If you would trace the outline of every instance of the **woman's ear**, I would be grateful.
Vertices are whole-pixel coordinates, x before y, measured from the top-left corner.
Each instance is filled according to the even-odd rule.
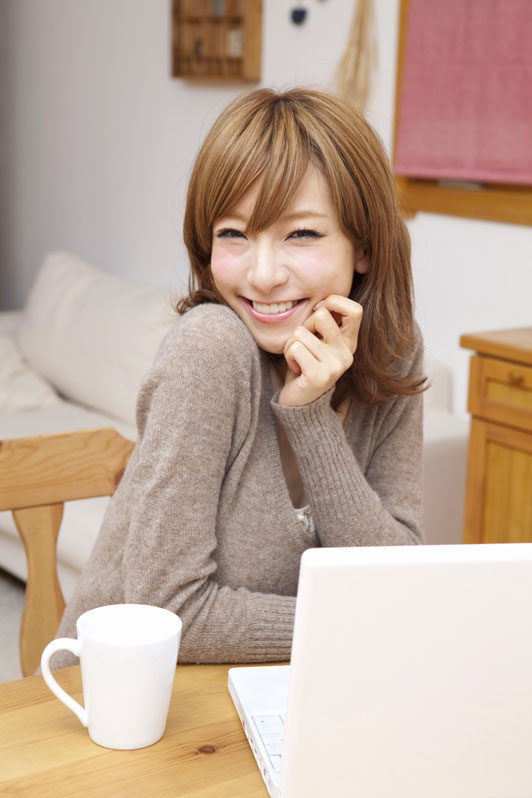
[[[355,261],[355,272],[362,274],[366,274],[369,269],[369,259],[366,254],[362,253],[361,255],[357,255]]]

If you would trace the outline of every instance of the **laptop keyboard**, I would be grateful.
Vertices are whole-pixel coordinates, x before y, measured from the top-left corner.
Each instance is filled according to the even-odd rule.
[[[285,724],[285,717],[284,713],[275,713],[271,714],[262,714],[252,715],[253,721],[265,748],[270,758],[273,768],[276,773],[280,773],[282,748],[283,747]]]

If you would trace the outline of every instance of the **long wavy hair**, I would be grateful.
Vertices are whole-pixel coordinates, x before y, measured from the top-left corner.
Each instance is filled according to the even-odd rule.
[[[368,258],[369,268],[366,274],[354,274],[350,297],[362,305],[364,311],[353,365],[338,381],[333,398],[334,408],[347,396],[373,406],[401,395],[413,395],[423,390],[424,379],[418,374],[405,376],[404,362],[416,347],[409,234],[399,212],[395,185],[384,149],[377,135],[359,112],[342,99],[320,91],[299,88],[280,93],[264,87],[237,99],[218,118],[199,150],[189,181],[184,222],[184,239],[190,258],[189,294],[177,304],[177,312],[182,313],[203,302],[223,302],[215,287],[210,267],[213,225],[216,219],[226,214],[260,177],[260,190],[248,227],[251,232],[267,228],[289,207],[310,164],[319,168],[328,182],[342,231]]]

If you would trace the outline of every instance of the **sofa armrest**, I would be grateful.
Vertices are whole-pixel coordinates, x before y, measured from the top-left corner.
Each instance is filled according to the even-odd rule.
[[[424,362],[425,374],[429,378],[430,386],[424,395],[424,403],[425,411],[445,411],[450,412],[452,409],[452,373],[450,367],[429,352],[425,350]]]
[[[0,313],[0,335],[15,338],[16,331],[23,315],[21,311],[4,311]]]
[[[425,411],[424,419],[423,472],[424,472],[423,497],[424,529],[426,543],[442,545],[462,543],[467,463],[469,420],[445,411]]]

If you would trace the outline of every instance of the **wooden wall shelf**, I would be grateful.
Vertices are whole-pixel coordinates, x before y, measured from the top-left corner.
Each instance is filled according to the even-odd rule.
[[[172,73],[174,77],[206,82],[260,82],[261,66],[262,10],[261,0],[172,0]]]

